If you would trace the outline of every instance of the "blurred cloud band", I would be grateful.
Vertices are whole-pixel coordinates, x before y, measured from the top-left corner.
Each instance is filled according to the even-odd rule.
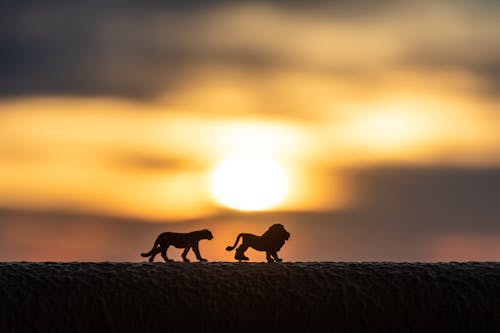
[[[9,2],[2,4],[0,39],[0,91],[3,96],[26,95],[53,95],[118,96],[130,98],[150,98],[176,91],[192,84],[194,74],[219,66],[272,77],[276,72],[320,73],[333,79],[344,72],[374,84],[383,80],[389,70],[439,71],[439,75],[451,75],[458,72],[478,83],[475,92],[498,95],[500,47],[498,34],[500,5],[495,1],[422,1],[417,3],[390,1],[372,1],[350,2],[344,1],[304,3],[286,2],[272,4],[265,2],[220,2],[211,4],[150,1],[140,3],[135,1],[111,2],[88,1],[70,5],[63,1],[39,2],[35,1]]]

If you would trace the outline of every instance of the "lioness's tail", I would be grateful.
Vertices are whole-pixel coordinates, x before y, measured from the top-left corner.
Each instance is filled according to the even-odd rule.
[[[148,257],[152,255],[157,247],[159,246],[159,244],[158,240],[156,240],[153,247],[149,252],[145,253],[141,253],[141,256],[144,257]]]
[[[228,251],[232,251],[237,245],[239,241],[242,236],[242,234],[239,234],[237,237],[235,242],[233,246],[227,246],[226,249]]]

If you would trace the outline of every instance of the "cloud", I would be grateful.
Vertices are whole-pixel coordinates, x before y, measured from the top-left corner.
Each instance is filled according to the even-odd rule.
[[[368,220],[372,220],[377,225],[385,229],[395,229],[431,232],[431,231],[480,232],[500,231],[497,221],[500,212],[500,208],[494,199],[500,197],[500,169],[496,168],[418,167],[403,167],[380,167],[369,169],[352,170],[346,175],[350,180],[356,200],[352,212]]]
[[[490,93],[498,91],[498,73],[500,54],[498,35],[500,7],[493,2],[445,2],[435,6],[430,2],[403,5],[392,1],[357,3],[342,1],[328,4],[289,2],[271,5],[267,3],[219,2],[213,4],[151,1],[147,2],[87,2],[71,5],[58,0],[41,5],[33,0],[5,4],[0,18],[3,24],[0,34],[0,90],[3,97],[38,94],[100,96],[105,95],[132,98],[153,98],[166,93],[172,94],[189,86],[198,74],[210,69],[229,68],[244,71],[249,75],[263,78],[282,72],[299,72],[320,74],[337,81],[344,72],[375,84],[389,70],[429,68],[429,72],[439,69],[439,75],[451,71],[463,72],[480,82],[481,89]],[[212,78],[216,83],[217,75],[212,73]]]
[[[181,170],[183,171],[201,168],[199,163],[195,163],[194,161],[183,158],[170,156],[166,154],[162,154],[150,152],[134,151],[125,151],[121,152],[112,151],[107,154],[109,161],[110,159],[111,164],[121,169],[134,170],[145,172],[150,171],[158,171],[162,172],[169,171],[177,171]]]

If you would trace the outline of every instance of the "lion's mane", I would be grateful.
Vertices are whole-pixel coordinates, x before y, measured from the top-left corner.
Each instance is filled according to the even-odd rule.
[[[265,244],[264,248],[271,252],[278,252],[285,243],[290,237],[290,233],[286,230],[282,224],[273,224],[261,237],[261,243]]]

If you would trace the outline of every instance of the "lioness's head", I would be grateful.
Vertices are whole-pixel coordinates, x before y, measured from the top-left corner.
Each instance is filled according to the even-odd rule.
[[[206,229],[202,230],[203,234],[202,234],[204,239],[208,239],[209,240],[213,239],[213,235],[212,235],[211,231],[207,230],[209,229]]]

